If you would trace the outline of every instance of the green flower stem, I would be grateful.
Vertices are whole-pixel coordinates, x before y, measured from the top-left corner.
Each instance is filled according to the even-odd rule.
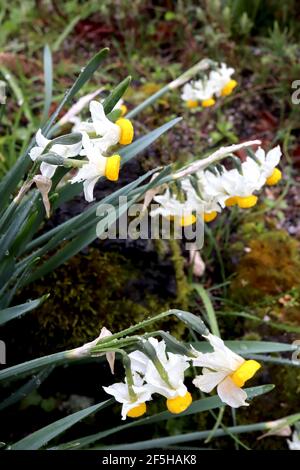
[[[158,358],[156,354],[156,359],[152,360],[153,363],[162,379],[171,389],[174,389],[170,382],[168,373],[167,372]]]
[[[97,344],[97,345],[101,346],[99,345],[110,342],[114,339],[117,339],[128,335],[138,330],[143,329],[152,324],[152,323],[162,319],[168,316],[173,315],[176,310],[169,310],[153,317],[149,318],[130,327],[120,332],[114,334],[109,337],[106,337],[100,340]]]
[[[214,436],[215,432],[220,426],[222,422],[223,417],[225,409],[225,406],[224,406],[220,408],[219,411],[215,424],[209,435],[205,441],[205,444],[209,443]]]
[[[86,160],[80,160],[68,158],[64,160],[63,166],[66,168],[80,168],[84,166],[84,165],[88,163]]]
[[[134,402],[137,400],[137,396],[133,389],[134,383],[131,367],[131,361],[128,355],[122,350],[116,350],[117,353],[121,354],[125,371],[127,386],[128,386],[128,390],[131,401]]]
[[[117,351],[121,348],[129,347],[134,345],[141,341],[142,338],[146,339],[150,337],[162,336],[161,331],[154,331],[149,333],[145,333],[142,335],[136,336],[138,335],[123,338],[119,339],[114,339],[111,341],[105,342],[104,346],[102,346],[102,340],[100,340],[100,345],[99,343],[95,346],[90,349],[91,355],[100,353]],[[109,340],[112,337],[107,337]]]
[[[159,359],[157,355],[157,353],[155,349],[149,341],[142,341],[140,344],[140,350],[149,357],[150,360],[152,361],[158,372],[163,381],[172,389],[174,389],[174,388],[171,384],[169,378],[169,376],[163,365]]]
[[[93,345],[88,344],[78,348],[53,354],[22,363],[5,369],[0,372],[0,382],[8,379],[15,380],[19,378],[35,372],[48,365],[60,365],[89,357],[92,351],[99,353],[105,353],[116,349],[120,349],[120,345],[128,347],[140,340],[140,336],[132,338],[125,338],[116,344],[113,340],[127,336],[133,332],[146,327],[151,324],[168,316],[174,315],[193,329],[200,334],[207,334],[206,328],[201,319],[187,312],[173,309],[162,313],[130,327],[120,332],[100,340],[95,346],[97,349],[95,350]],[[162,375],[164,373],[161,368]]]

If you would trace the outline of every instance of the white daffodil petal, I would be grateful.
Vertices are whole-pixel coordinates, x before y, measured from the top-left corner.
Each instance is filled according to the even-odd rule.
[[[114,384],[107,387],[103,387],[104,391],[108,394],[112,395],[119,403],[125,403],[129,401],[130,401],[127,383],[120,382],[118,383],[114,383]]]
[[[205,354],[195,350],[197,357],[193,359],[193,363],[195,366],[208,368],[214,371],[226,371],[229,373],[235,371],[239,366],[243,364],[244,360],[243,358],[232,351],[227,347],[225,345],[222,339],[214,335],[210,334],[206,336],[204,336],[210,343],[213,348],[214,348],[214,352]]]
[[[93,122],[97,122],[99,121],[101,122],[107,120],[103,106],[100,102],[93,100],[92,100],[89,107],[92,119]]]
[[[235,385],[231,378],[227,376],[217,387],[217,391],[220,398],[223,403],[225,403],[234,408],[237,408],[241,406],[250,406],[245,400],[247,399],[247,393],[243,390]]]
[[[51,151],[52,151],[65,158],[71,158],[76,156],[79,155],[82,147],[82,143],[81,141],[77,143],[69,145],[55,144],[51,147]]]
[[[137,372],[143,375],[145,374],[148,362],[149,362],[149,358],[144,354],[140,351],[135,351],[131,353],[130,352],[129,356],[131,363],[131,367],[132,371]]]
[[[171,353],[166,354],[166,345],[164,341],[159,341],[154,338],[150,338],[149,341],[156,351],[158,359],[168,375],[169,383],[164,381],[152,361],[147,361],[144,379],[150,385],[154,392],[159,394],[167,398],[172,398],[178,396],[183,396],[187,393],[187,389],[184,383],[184,372],[189,366],[189,364],[183,356]]]
[[[213,372],[208,369],[203,369],[203,374],[201,375],[196,376],[194,380],[193,379],[193,384],[202,391],[206,393],[210,393],[219,383],[223,381],[226,376],[226,372]]]
[[[84,194],[85,198],[87,202],[91,202],[94,200],[94,196],[93,191],[94,193],[94,188],[98,180],[98,177],[95,178],[90,180],[85,180],[83,184]]]
[[[300,450],[300,439],[298,434],[296,430],[293,434],[292,439],[293,440],[287,440],[288,446],[290,450]]]
[[[30,158],[34,161],[43,153],[43,148],[39,147],[33,147],[29,153]]]
[[[56,170],[57,166],[55,165],[49,164],[45,162],[42,162],[40,168],[41,174],[44,176],[48,178],[52,178]]]
[[[40,128],[37,132],[35,137],[37,145],[40,147],[44,148],[49,144],[50,140],[43,136],[42,131]]]
[[[269,151],[266,156],[266,162],[271,166],[274,168],[279,164],[282,153],[279,145]]]

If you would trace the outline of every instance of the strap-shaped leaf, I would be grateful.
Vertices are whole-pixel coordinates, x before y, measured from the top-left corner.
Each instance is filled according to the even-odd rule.
[[[107,196],[97,203],[91,205],[82,213],[66,221],[42,235],[28,244],[25,251],[30,251],[51,239],[51,245],[47,245],[47,249],[53,249],[56,243],[61,241],[65,237],[69,238],[78,234],[85,224],[92,220],[95,220],[97,209],[104,204],[113,204],[121,196],[126,196],[130,194],[133,189],[137,187],[154,173],[155,169],[150,171],[130,183]],[[75,232],[78,228],[79,232]]]
[[[32,207],[32,203],[31,199],[29,199],[17,209],[14,217],[6,232],[5,231],[0,239],[0,260],[4,256],[8,256],[10,246],[12,245],[22,226],[27,216],[29,211]]]
[[[120,152],[123,156],[122,161],[122,165],[141,152],[150,145],[162,135],[179,122],[182,118],[176,118],[151,132],[147,135],[139,139],[125,149],[121,149]],[[71,219],[60,226],[54,228],[36,239],[26,247],[25,252],[31,250],[47,240],[52,238],[54,234],[61,232],[61,239],[64,233],[63,229],[68,226],[68,234],[71,227],[74,228],[73,223],[82,226],[82,224],[86,219],[87,215],[95,213],[93,208],[89,208],[82,214]],[[82,190],[82,183],[66,186],[59,191],[60,196],[59,196],[54,205],[55,209],[60,203],[68,201]],[[121,196],[121,193],[115,192],[115,195]],[[166,173],[163,176],[169,173],[169,169],[166,169]],[[142,181],[139,179],[138,184]],[[148,172],[147,176],[151,176]],[[141,178],[145,178],[144,174]],[[129,185],[125,186],[129,189]],[[107,199],[104,203],[108,203]]]
[[[2,310],[0,310],[0,325],[2,325],[25,314],[26,313],[40,306],[48,297],[48,295],[45,295],[35,300],[29,301],[23,304],[18,305]]]
[[[48,365],[53,365],[68,364],[74,361],[74,356],[70,356],[69,351],[64,351],[53,354],[28,361],[5,369],[0,372],[0,382],[7,380],[16,380],[21,377],[28,375],[35,372]],[[293,352],[297,350],[297,345],[290,345],[282,343],[262,342],[262,344],[257,341],[228,341],[224,344],[238,354],[246,354],[247,352],[250,354],[261,353],[263,348],[265,352],[283,352],[288,351]],[[202,352],[209,352],[211,349],[207,342],[191,343],[196,349]]]
[[[217,320],[216,314],[212,303],[209,295],[202,285],[198,284],[193,284],[192,286],[196,291],[201,298],[206,310],[208,320],[211,331],[214,335],[219,336],[220,336],[220,333]]]
[[[296,350],[297,346],[292,344],[286,343],[272,342],[262,341],[234,340],[225,341],[226,346],[232,350],[236,353],[242,355],[254,353],[262,353],[285,352],[292,352]],[[202,341],[200,342],[191,342],[192,346],[203,353],[211,352],[212,348],[207,341]]]
[[[53,86],[53,70],[52,55],[50,47],[47,44],[44,48],[43,60],[44,62],[44,106],[42,119],[42,123],[47,119],[51,104],[52,100]]]
[[[108,54],[108,49],[105,48],[95,55],[82,71],[73,85],[67,92],[62,100],[43,128],[43,134],[47,137],[51,128],[64,106],[73,99],[73,98],[82,87],[92,76],[97,69]],[[0,199],[3,206],[8,202],[11,195],[18,185],[24,174],[27,171],[30,161],[28,154],[30,150],[35,144],[35,137],[34,137],[26,150],[9,172],[5,175],[0,184]]]
[[[50,374],[54,368],[52,365],[43,369],[36,375],[35,375],[28,381],[18,389],[0,403],[0,411],[1,411],[17,403],[22,400],[27,396],[33,391],[37,389],[42,383]]]
[[[73,256],[75,255],[91,243],[99,236],[99,232],[103,232],[109,228],[118,218],[122,216],[135,201],[133,198],[132,200],[127,202],[118,208],[112,213],[107,215],[104,219],[100,221],[96,218],[89,229],[85,229],[83,234],[81,234],[75,238],[67,245],[49,259],[30,276],[27,283],[32,282],[44,276],[64,263]],[[98,236],[96,230],[96,225],[100,226],[100,231],[98,228]]]
[[[88,64],[84,67],[76,80],[70,89],[68,90],[63,99],[44,127],[43,131],[46,137],[57,117],[60,113],[64,106],[69,103],[82,87],[88,82],[100,65],[103,60],[107,57],[109,50],[108,48],[104,48],[91,59]]]
[[[209,332],[206,326],[200,317],[193,314],[192,313],[180,310],[175,309],[174,308],[173,313],[179,320],[183,322],[193,330],[197,332],[198,334],[203,335],[207,335]]]
[[[135,141],[131,144],[126,147],[120,149],[119,153],[122,157],[122,163],[126,163],[138,154],[148,147],[163,134],[173,127],[182,120],[181,116],[174,119],[161,126],[157,129],[153,130],[143,137]]]
[[[54,365],[56,366],[61,364],[68,363],[72,361],[68,356],[68,351],[64,351],[53,354],[41,357],[33,360],[18,364],[0,371],[0,382],[11,380],[16,380],[41,370],[44,366]]]
[[[97,211],[105,204],[116,204],[120,195],[127,196],[131,190],[135,188],[152,174],[153,170],[149,172],[128,185],[112,194],[99,203],[93,206],[82,214],[71,220],[66,222],[60,229],[56,231],[54,236],[49,240],[45,246],[35,252],[20,263],[21,267],[34,257],[41,256],[51,249],[52,250],[64,240],[73,239],[70,243],[63,248],[42,265],[30,279],[30,282],[39,277],[54,269],[86,246],[97,238],[96,229],[99,220],[96,216]],[[128,205],[135,203],[132,197],[130,202],[128,198]],[[118,210],[115,215],[118,217]],[[146,191],[144,188],[141,192]]]
[[[119,432],[125,431],[131,428],[136,427],[154,424],[155,423],[179,418],[185,416],[197,414],[206,411],[215,409],[220,407],[223,405],[219,397],[216,395],[214,396],[204,398],[194,401],[186,411],[178,415],[171,414],[169,411],[164,411],[148,417],[133,421],[81,438],[54,447],[55,450],[68,450],[85,448],[111,435],[114,435]],[[247,388],[245,389],[248,399],[250,399],[269,392],[275,387],[272,385],[264,385],[255,387]],[[210,434],[208,430],[207,435]]]
[[[122,97],[126,91],[131,81],[131,77],[129,76],[120,83],[114,89],[104,101],[103,103],[103,107],[106,115],[109,114],[117,103]]]
[[[92,414],[105,408],[113,403],[113,399],[112,399],[89,407],[74,413],[55,422],[33,433],[17,442],[10,447],[11,450],[35,450],[39,449],[45,445],[54,438],[67,430],[83,419]]]

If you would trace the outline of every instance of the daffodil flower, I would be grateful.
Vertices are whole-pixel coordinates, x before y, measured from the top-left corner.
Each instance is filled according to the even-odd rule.
[[[271,186],[277,184],[281,180],[282,176],[281,171],[277,168],[276,168],[279,163],[282,153],[279,145],[278,145],[266,153],[261,147],[254,153],[261,165],[261,171],[266,179],[266,184]]]
[[[83,184],[85,199],[89,202],[93,201],[94,197],[93,194],[95,185],[100,177],[104,176],[111,181],[115,181],[118,179],[120,166],[120,155],[113,155],[109,157],[104,157],[101,153],[98,146],[94,145],[94,141],[89,138],[88,133],[82,132],[82,143],[88,159],[87,163],[83,162],[83,166],[79,170],[76,176],[71,179],[71,183],[83,182]]]
[[[71,158],[76,156],[80,153],[82,146],[81,141],[75,144],[66,145],[60,144],[56,144],[49,146],[49,150],[55,153],[64,158]],[[29,153],[30,158],[34,161],[43,154],[45,149],[52,141],[43,136],[41,129],[39,129],[36,135],[36,143],[37,145],[33,147]],[[48,178],[52,178],[56,170],[57,166],[45,162],[41,162],[40,169],[42,175]]]
[[[292,440],[287,440],[287,443],[290,450],[300,450],[300,436],[297,431],[294,431],[292,438]]]
[[[216,96],[227,96],[231,94],[233,90],[237,85],[237,81],[230,78],[234,72],[233,68],[229,67],[223,62],[216,70],[212,70],[209,75],[209,81],[213,84],[212,86],[214,87]]]
[[[116,401],[122,404],[122,410],[121,412],[122,420],[125,420],[127,416],[132,418],[136,418],[142,416],[146,411],[146,402],[152,400],[152,388],[148,384],[144,384],[142,378],[137,374],[133,374],[133,378],[134,382],[132,388],[134,395],[133,397],[130,391],[127,382],[119,382],[107,387],[103,387],[104,391],[108,394],[113,395]]]
[[[215,101],[213,97],[214,93],[214,88],[209,80],[202,79],[204,80],[198,80],[191,83],[185,84],[183,88],[183,92],[181,96],[184,101],[186,101],[187,107],[192,108],[197,107],[199,102],[200,102],[203,107],[209,107],[214,105]]]
[[[163,379],[156,366],[147,356],[142,353],[133,353],[130,356],[132,368],[143,374],[145,382],[151,387],[152,393],[157,393],[167,398],[166,405],[169,411],[174,414],[180,413],[186,410],[192,402],[192,398],[184,383],[184,371],[189,368],[189,363],[185,357],[174,353],[166,352],[166,345],[163,340],[159,341],[155,338],[150,338],[149,341],[155,349],[158,359],[168,378],[167,382]]]
[[[205,183],[204,173],[200,173],[202,174],[198,174],[198,182],[199,190],[201,194],[201,199],[197,194],[195,190],[188,179],[182,181],[182,189],[186,192],[187,198],[189,202],[190,208],[202,216],[204,221],[208,223],[214,220],[217,216],[217,214],[221,212],[221,208],[216,197],[208,191],[209,187]]]
[[[210,107],[214,105],[215,104],[215,100],[213,97],[215,90],[214,83],[209,80],[199,80],[194,83],[198,98],[201,102],[202,107]]]
[[[226,347],[223,340],[211,334],[205,336],[215,351],[211,353],[202,353],[198,351],[198,356],[193,361],[193,365],[197,367],[203,367],[202,374],[198,376],[193,380],[193,384],[203,392],[210,393],[216,386],[218,395],[223,402],[234,408],[242,406],[248,406],[246,393],[242,388],[247,380],[251,379],[260,367],[259,363],[253,360],[246,360]]]
[[[206,171],[197,173],[197,177],[199,181],[202,185],[204,194],[205,194],[207,199],[210,200],[216,201],[217,204],[223,208],[225,207],[225,202],[229,196],[224,187],[222,175],[219,172],[213,173],[207,169]],[[216,208],[215,211],[219,212]]]
[[[80,127],[81,131],[89,133],[89,134],[94,133],[98,136],[102,136],[99,138],[93,139],[95,145],[99,148],[100,152],[105,152],[112,146],[119,144],[126,145],[132,142],[134,134],[134,130],[131,121],[122,117],[120,118],[114,123],[109,120],[105,114],[103,106],[100,102],[95,101],[91,101],[90,106],[90,110],[92,122],[82,122]],[[87,155],[83,150],[82,155]]]
[[[194,208],[192,208],[189,200],[183,202],[179,201],[176,197],[172,195],[168,188],[163,195],[158,195],[154,197],[154,201],[161,205],[157,208],[152,210],[150,215],[153,217],[157,215],[161,215],[171,220],[173,220],[177,223],[182,226],[187,226],[193,224],[196,220],[196,216],[192,213]]]
[[[187,107],[192,108],[197,107],[200,102],[203,107],[209,107],[215,105],[215,97],[223,96],[227,96],[232,93],[233,89],[237,86],[237,81],[232,79],[231,77],[235,70],[223,63],[218,67],[216,63],[216,68],[210,71],[208,75],[198,80],[193,81],[184,85],[181,97],[186,103]]]
[[[183,88],[183,91],[181,95],[182,100],[185,101],[188,108],[194,108],[198,106],[198,102],[199,100],[196,89],[195,88],[192,83],[186,83]]]
[[[234,169],[226,171],[222,174],[222,181],[223,187],[228,197],[225,203],[226,206],[237,204],[241,208],[250,208],[257,204],[258,197],[252,193],[261,189],[266,180],[259,167],[253,160],[247,158],[247,161],[242,164],[242,174],[239,173],[238,170]]]

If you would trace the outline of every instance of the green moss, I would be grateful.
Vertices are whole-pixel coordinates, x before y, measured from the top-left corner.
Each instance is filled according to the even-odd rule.
[[[132,261],[115,252],[102,252],[98,249],[90,248],[87,254],[79,254],[41,281],[29,287],[22,293],[22,297],[36,298],[50,292],[50,298],[39,308],[23,319],[23,327],[17,330],[22,334],[23,328],[30,332],[31,355],[45,354],[62,349],[75,347],[89,341],[98,335],[101,327],[105,326],[112,331],[118,331],[140,321],[150,315],[154,315],[173,307],[180,308],[187,308],[187,297],[188,289],[184,271],[184,260],[180,252],[180,248],[177,241],[173,245],[173,259],[175,275],[177,286],[177,295],[173,298],[169,296],[160,297],[150,285],[148,293],[146,289],[151,280],[145,278],[142,267],[136,267]],[[149,329],[164,328],[172,331],[175,336],[181,337],[185,330],[185,326],[176,319],[167,319],[164,324],[154,325]],[[20,348],[20,338],[15,337],[16,348]]]
[[[233,251],[241,256],[236,271],[236,276],[231,284],[230,293],[231,300],[241,305],[254,306],[263,315],[270,312],[282,321],[299,322],[300,316],[300,291],[299,287],[300,267],[299,245],[297,241],[293,239],[284,230],[272,230],[258,233],[252,225],[250,230],[247,223],[246,239],[252,232],[252,237],[245,246],[245,238],[243,246],[243,255],[240,249],[241,241],[232,247]],[[242,231],[242,235],[245,234],[245,226]]]
[[[189,296],[191,292],[191,289],[187,280],[184,269],[184,265],[185,261],[181,251],[180,245],[178,240],[171,238],[169,242],[172,254],[172,259],[174,267],[177,287],[177,301],[179,305],[183,308],[181,309],[188,310],[189,302]]]
[[[32,312],[30,319],[33,339],[39,346],[38,351],[49,349],[57,349],[77,346],[97,336],[102,326],[104,326],[113,331],[118,331],[143,319],[150,314],[158,313],[169,307],[169,299],[161,299],[157,296],[140,290],[137,279],[141,279],[142,273],[133,266],[131,262],[119,254],[111,252],[101,252],[93,247],[86,255],[80,254],[74,257],[67,263],[49,275],[41,283],[36,283],[25,291],[24,295],[34,298],[49,292],[51,296],[40,308]]]

